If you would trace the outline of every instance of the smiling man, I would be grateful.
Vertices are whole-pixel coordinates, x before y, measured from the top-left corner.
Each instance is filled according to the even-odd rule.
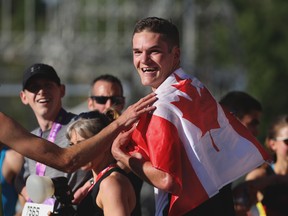
[[[150,86],[152,91],[156,93],[158,100],[153,104],[158,108],[152,113],[147,113],[141,118],[134,131],[122,132],[115,140],[112,147],[112,152],[115,158],[123,163],[143,179],[155,187],[156,215],[163,215],[176,216],[180,215],[199,216],[213,215],[232,216],[234,213],[231,190],[227,184],[261,164],[268,156],[262,147],[240,122],[224,111],[207,89],[198,79],[185,73],[180,66],[180,50],[179,35],[177,27],[169,21],[158,17],[148,17],[137,22],[133,34],[132,40],[134,65],[144,86]]]
[[[24,71],[23,78],[23,89],[20,93],[20,97],[23,103],[24,104],[30,106],[34,113],[39,125],[40,126],[31,132],[34,134],[48,140],[63,148],[69,146],[69,142],[65,136],[67,127],[76,115],[65,111],[62,107],[62,99],[65,94],[65,85],[61,84],[60,78],[52,66],[45,64],[34,64]],[[24,184],[29,175],[34,174],[42,176],[48,176],[52,178],[62,176],[68,177],[68,183],[72,189],[74,191],[92,176],[90,172],[79,170],[73,173],[69,174],[50,167],[25,157],[24,169],[24,173],[22,177],[22,185],[20,185],[21,194],[28,200],[29,198],[26,193],[25,184]],[[46,203],[55,203],[51,200]]]

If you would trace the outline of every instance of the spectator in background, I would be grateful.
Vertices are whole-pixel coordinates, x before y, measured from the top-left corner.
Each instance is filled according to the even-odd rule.
[[[260,102],[249,94],[245,92],[239,91],[230,91],[220,99],[219,103],[237,118],[256,138],[259,132],[258,126],[259,127],[262,111],[262,107]],[[237,198],[234,197],[234,205],[235,211],[237,216],[245,215],[247,211],[247,208],[243,202]],[[231,183],[232,189],[233,189],[242,182],[245,181],[245,175]]]
[[[255,180],[259,180],[266,181],[265,187],[259,188],[257,195],[257,200],[258,202],[256,206],[257,212],[265,212],[267,216],[287,216],[288,214],[288,149],[288,114],[278,116],[272,121],[268,130],[265,142],[266,145],[275,155],[273,164],[266,164],[254,170],[247,174],[246,179],[248,181]],[[254,216],[253,209],[249,212]],[[282,182],[283,176],[285,181]]]
[[[105,150],[107,151],[99,152],[98,153],[96,158],[81,168],[84,170],[93,170],[93,175],[88,193],[79,204],[77,208],[77,214],[80,215],[122,215],[132,215],[139,216],[135,214],[136,200],[136,195],[133,186],[128,177],[127,174],[115,160],[112,155],[110,149]],[[79,114],[78,119],[69,126],[67,130],[67,137],[72,145],[79,145],[80,142],[91,137],[99,132],[110,123],[111,119],[98,111],[91,111],[91,112]],[[111,145],[108,142],[107,145]]]
[[[61,84],[60,79],[53,67],[46,64],[38,63],[32,65],[24,71],[23,78],[23,89],[20,93],[20,97],[24,105],[30,106],[34,113],[39,125],[39,127],[32,131],[33,134],[48,140],[63,148],[69,146],[69,142],[65,136],[67,127],[73,120],[76,115],[65,111],[62,106],[62,98],[65,94],[65,85]],[[67,177],[69,186],[74,191],[81,186],[92,176],[91,172],[79,170],[73,173],[66,173],[25,157],[24,170],[22,177],[19,182],[19,189],[27,202],[29,198],[26,191],[25,182],[29,175],[34,174],[41,176],[57,177],[62,176]],[[48,199],[45,204],[55,205],[55,200],[53,199]]]
[[[123,87],[121,81],[116,77],[112,75],[106,74],[95,78],[92,83],[91,83],[89,96],[88,101],[88,109],[92,111],[93,110],[97,110],[102,113],[103,113],[108,109],[112,108],[114,109],[120,114],[124,108],[125,104],[125,98],[123,95]]]
[[[125,100],[123,88],[121,81],[115,76],[108,74],[104,74],[106,75],[101,75],[97,77],[92,81],[90,89],[90,95],[88,99],[88,109],[92,111],[96,110],[107,115],[112,115],[112,118],[117,118],[122,112],[124,108],[125,104]],[[141,216],[141,201],[140,203],[141,190],[143,183],[142,179],[141,179],[132,172],[129,172],[128,176],[135,188],[137,200],[136,213],[137,216]],[[85,191],[85,186],[81,189]],[[149,207],[151,208],[151,204]],[[88,185],[90,184],[85,184]]]
[[[229,92],[220,99],[219,103],[226,108],[239,119],[240,122],[249,129],[249,130],[255,137],[257,136],[259,132],[259,128],[260,120],[262,112],[262,107],[260,102],[256,99],[250,95],[244,92],[240,91],[232,91],[230,92]]]
[[[15,180],[18,174],[20,173],[24,160],[23,156],[13,150],[6,147],[5,147],[0,150],[0,182],[2,189],[2,193],[0,194],[2,198],[2,200],[3,212],[4,216],[14,216],[16,213],[16,206],[18,198],[18,194],[16,190],[15,184]],[[21,199],[20,195],[19,198]]]

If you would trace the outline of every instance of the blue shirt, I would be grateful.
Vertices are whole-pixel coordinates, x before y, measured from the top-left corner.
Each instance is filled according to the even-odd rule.
[[[1,193],[2,199],[2,204],[4,215],[5,216],[11,216],[15,215],[15,209],[18,197],[18,194],[15,189],[13,185],[7,182],[2,173],[2,168],[3,162],[5,158],[6,152],[8,150],[7,148],[3,148],[0,153],[0,165],[1,169],[0,174],[0,181],[2,189],[2,195]]]

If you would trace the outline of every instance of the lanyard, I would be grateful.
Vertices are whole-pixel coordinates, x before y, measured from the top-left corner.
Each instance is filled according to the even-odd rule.
[[[54,122],[50,131],[48,138],[49,141],[53,143],[55,142],[56,137],[62,126],[60,123],[58,123]],[[39,162],[37,162],[36,165],[36,174],[39,176],[44,176],[46,168],[46,165]],[[41,132],[41,138],[42,136],[42,130]]]
[[[110,165],[103,170],[97,175],[96,179],[93,184],[92,184],[88,190],[89,191],[90,191],[100,178],[107,172],[113,168],[117,167],[116,166],[116,164],[112,164]]]
[[[55,142],[56,138],[56,137],[62,126],[60,123],[56,122],[54,122],[51,129],[48,137],[47,140],[53,143]],[[39,162],[36,162],[36,174],[39,176],[44,176],[45,174],[46,169],[46,165]],[[54,198],[48,198],[42,203],[45,204],[54,206],[55,200]],[[43,133],[41,129],[40,130],[40,135],[42,138]],[[60,118],[58,119],[61,119],[61,115]],[[32,201],[30,200],[29,200],[30,202]]]

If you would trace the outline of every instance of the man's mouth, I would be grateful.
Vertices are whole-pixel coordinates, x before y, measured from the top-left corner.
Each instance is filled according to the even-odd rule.
[[[39,103],[47,103],[51,100],[47,99],[40,99],[36,101]]]
[[[144,73],[147,72],[155,72],[159,69],[155,67],[145,67],[147,68],[142,68],[142,70]]]

